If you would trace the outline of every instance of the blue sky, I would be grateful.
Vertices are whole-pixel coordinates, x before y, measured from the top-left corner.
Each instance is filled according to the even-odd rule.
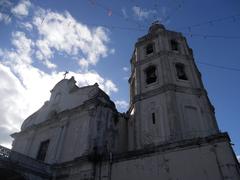
[[[97,83],[107,92],[115,102],[120,112],[128,108],[129,89],[127,80],[129,76],[129,61],[137,38],[146,34],[149,26],[154,20],[160,20],[167,29],[182,32],[187,38],[189,45],[193,50],[195,59],[201,72],[205,87],[212,103],[215,107],[217,120],[221,130],[229,133],[233,143],[236,154],[240,155],[240,141],[239,136],[240,128],[240,94],[240,85],[239,81],[240,73],[240,53],[239,49],[240,39],[240,0],[204,0],[200,1],[186,0],[150,0],[146,1],[134,0],[113,1],[105,0],[74,0],[70,1],[56,0],[43,0],[39,1],[35,0],[30,1],[26,0],[0,0],[0,95],[2,99],[0,103],[0,143],[9,147],[11,142],[9,134],[19,130],[22,122],[26,117],[38,109],[49,97],[49,91],[63,76],[64,71],[69,71],[68,77],[74,76],[79,86]],[[212,64],[217,66],[235,68],[231,70],[207,65],[202,63]]]

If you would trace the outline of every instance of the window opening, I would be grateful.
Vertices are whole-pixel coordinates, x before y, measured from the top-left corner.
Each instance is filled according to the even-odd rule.
[[[153,53],[153,44],[148,44],[146,47],[146,53],[147,55]]]
[[[184,64],[181,64],[179,63],[175,65],[178,79],[184,80],[188,80],[187,76],[186,75],[185,68]]]
[[[156,73],[156,67],[155,66],[151,66],[147,68],[146,71],[146,83],[149,84],[156,82],[157,78]]]
[[[152,113],[152,123],[155,124],[156,122],[155,117],[155,113]]]
[[[46,156],[49,144],[50,141],[48,140],[41,142],[40,147],[38,151],[37,158],[35,159],[39,160],[44,161]]]
[[[172,50],[177,51],[179,50],[179,47],[177,46],[179,46],[177,41],[175,40],[171,40],[171,46]]]

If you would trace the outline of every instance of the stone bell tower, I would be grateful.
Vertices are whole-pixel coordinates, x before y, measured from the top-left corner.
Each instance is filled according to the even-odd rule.
[[[191,48],[189,48],[186,39],[181,33],[168,30],[159,22],[155,22],[149,29],[148,34],[138,39],[131,59],[131,76],[129,80],[130,86],[130,107],[129,112],[130,116],[129,129],[129,143],[130,149],[138,149],[147,146],[188,139],[208,136],[219,132],[214,113],[214,109],[209,100],[201,79],[201,75],[195,63]]]

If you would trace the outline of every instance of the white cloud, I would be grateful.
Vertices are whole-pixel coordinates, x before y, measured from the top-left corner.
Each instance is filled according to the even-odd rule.
[[[40,60],[42,60],[43,64],[47,66],[47,67],[51,69],[52,68],[56,68],[57,64],[56,66],[55,64],[50,62],[50,59],[53,58],[53,53],[48,44],[49,44],[47,40],[40,40],[36,41],[36,46],[38,49],[36,52],[36,57]]]
[[[124,100],[119,100],[115,101],[115,103],[118,109],[123,110],[125,110],[126,111],[129,106],[129,103]]]
[[[0,11],[0,21],[2,21],[6,24],[10,23],[11,21],[11,17],[8,15],[4,13],[1,13]]]
[[[19,17],[23,17],[28,15],[30,6],[31,6],[31,2],[28,0],[21,0],[16,6],[12,8],[11,12],[16,16]]]
[[[240,156],[237,156],[237,158],[240,164]]]
[[[2,61],[7,61],[4,63],[13,64],[22,64],[20,63],[27,64],[31,64],[32,62],[31,55],[32,51],[31,48],[34,44],[31,39],[26,38],[25,33],[17,31],[17,32],[12,33],[12,39],[11,41],[15,49],[13,50],[15,51],[1,50],[0,56],[1,54],[2,58]]]
[[[26,29],[26,30],[31,31],[33,28],[32,24],[28,22],[23,22],[25,23],[20,23],[20,27]]]
[[[13,38],[12,39],[12,43],[16,48],[16,52],[17,57],[14,57],[17,59],[12,59],[13,61],[18,62],[30,64],[32,62],[31,57],[31,51],[32,47],[34,44],[31,39],[28,39],[25,35],[25,33],[17,31],[12,34]]]
[[[0,91],[1,100],[0,103],[0,143],[10,148],[11,141],[10,134],[14,132],[19,131],[21,125],[24,119],[35,111],[43,105],[44,101],[48,100],[50,95],[50,91],[57,82],[63,78],[63,72],[55,72],[48,74],[30,65],[22,64],[16,65],[9,67],[0,63],[0,84],[1,82]],[[109,94],[118,90],[115,84],[111,80],[107,80],[102,77],[96,72],[75,73],[70,71],[68,76],[74,76],[77,82],[77,85],[81,87],[82,86],[91,85],[97,82],[104,91]],[[17,68],[18,70],[16,75],[15,73]]]
[[[89,62],[84,58],[82,58],[79,60],[79,64],[83,70],[87,70],[88,66],[89,66]]]
[[[121,10],[124,17],[124,18],[128,18],[128,16],[125,8],[122,8]]]
[[[12,4],[13,3],[8,0],[1,0],[0,3],[1,10],[0,15],[0,21],[2,21],[6,24],[9,24],[11,21],[11,15],[8,11],[8,9],[10,9],[12,5]]]
[[[1,114],[1,121],[5,121],[3,122],[5,123],[1,122],[1,126],[8,127],[8,129],[15,129],[17,128],[14,122],[12,121],[16,118],[17,119],[21,118],[21,112],[20,114],[17,108],[14,112],[16,103],[20,101],[19,96],[22,93],[23,89],[21,83],[11,71],[9,67],[0,64],[0,79],[1,87],[0,85],[1,104],[0,108]],[[9,123],[11,126],[6,125]],[[19,103],[18,105],[21,107]]]
[[[128,72],[129,70],[129,68],[127,67],[123,67],[123,71],[124,71]]]
[[[44,101],[48,100],[50,95],[50,91],[57,82],[63,78],[63,72],[54,72],[49,74],[42,71],[28,64],[16,64],[11,66],[0,64],[0,81],[1,85],[0,90],[0,96],[2,97],[0,103],[0,118],[1,124],[0,128],[4,129],[0,134],[4,134],[0,139],[0,143],[6,144],[10,144],[10,140],[9,136],[10,134],[19,130],[20,126],[25,118],[41,107]],[[109,94],[118,90],[115,84],[111,80],[105,79],[96,72],[92,71],[92,72],[77,73],[69,71],[69,75],[75,77],[78,86],[82,86],[91,85],[97,82],[104,91]]]
[[[110,49],[109,54],[114,54],[115,53],[115,49]]]
[[[110,54],[114,53],[114,49],[108,49],[107,44],[110,40],[108,36],[108,29],[101,27],[89,28],[89,27],[77,21],[67,12],[62,14],[48,10],[39,9],[36,13],[33,20],[33,24],[38,31],[40,37],[36,42],[36,46],[38,49],[36,56],[39,59],[45,62],[50,62],[50,60],[54,55],[55,51],[59,52],[63,52],[70,56],[80,59],[79,64],[81,67],[86,68],[90,65],[96,65],[100,58],[103,58]]]
[[[56,66],[52,61],[55,52],[62,52],[73,57],[77,57],[81,62],[81,66],[85,66],[94,65],[98,62],[100,58],[107,56],[112,50],[105,45],[109,42],[108,31],[101,27],[90,28],[76,21],[69,13],[61,14],[55,12],[40,10],[43,12],[35,15],[33,23],[22,25],[26,28],[32,29],[31,25],[38,30],[37,40],[30,39],[24,32],[18,31],[13,32],[11,42],[13,46],[11,49],[0,49],[0,95],[1,99],[0,104],[0,144],[10,147],[10,141],[9,134],[18,131],[24,119],[42,106],[43,102],[49,99],[50,91],[56,83],[62,79],[65,72],[53,70],[47,73],[35,66],[33,60],[35,56],[44,63],[47,67],[52,68]],[[117,92],[118,88],[110,79],[106,79],[95,71],[86,69],[85,71],[74,72],[69,71],[70,75],[75,77],[78,86],[92,85],[97,82],[104,91],[110,95],[113,92]],[[44,23],[41,23],[45,15]]]
[[[134,15],[138,20],[142,20],[147,19],[152,15],[156,14],[158,12],[155,10],[147,10],[142,8],[138,6],[133,6],[132,8]]]
[[[116,92],[118,91],[118,89],[116,85],[110,80],[106,80],[104,84],[104,88],[103,88],[108,95],[111,91]]]
[[[11,71],[10,68],[0,64],[0,84],[1,82],[0,91],[1,100],[0,105],[0,119],[1,123],[0,128],[0,144],[2,144],[8,147],[10,147],[11,142],[10,133],[17,131],[20,126],[21,121],[23,117],[21,112],[21,108],[23,104],[19,103],[22,101],[24,104],[24,100],[21,96],[23,89],[20,82],[14,75]]]
[[[109,79],[105,79],[98,74],[97,72],[93,71],[89,71],[85,72],[81,72],[77,73],[71,72],[70,75],[74,76],[77,82],[77,85],[81,87],[81,86],[92,85],[96,83],[98,83],[100,88],[104,90],[106,93],[110,95],[113,92],[117,92],[118,90],[118,89],[114,83],[110,80]]]

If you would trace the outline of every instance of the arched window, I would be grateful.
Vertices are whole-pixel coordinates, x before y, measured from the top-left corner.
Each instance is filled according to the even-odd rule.
[[[146,78],[146,83],[149,84],[156,82],[157,78],[156,73],[156,67],[154,66],[150,66],[145,70]]]
[[[175,64],[176,71],[178,79],[184,80],[188,80],[185,70],[185,65],[181,63],[176,63],[178,64]]]
[[[154,49],[153,48],[153,43],[151,43],[147,45],[146,48],[146,53],[147,55],[153,53]]]
[[[175,51],[178,51],[179,49],[179,45],[177,41],[175,40],[171,40],[171,49]]]

